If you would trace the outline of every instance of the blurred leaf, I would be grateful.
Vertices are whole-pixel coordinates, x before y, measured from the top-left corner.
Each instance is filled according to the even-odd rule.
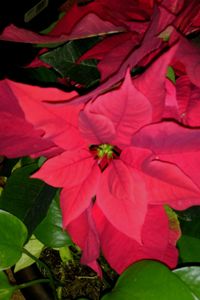
[[[62,224],[62,220],[61,211],[58,202],[59,201],[53,200],[46,217],[39,225],[36,229],[34,233],[39,240],[45,245],[49,247],[55,248],[59,248],[72,243],[70,238],[64,230],[63,231]]]
[[[198,238],[200,239],[200,206],[194,206],[184,211],[176,211],[176,212],[178,216],[181,227],[182,234],[185,235]]]
[[[173,82],[174,83],[176,83],[175,74],[174,70],[170,65],[167,70],[167,78]]]
[[[77,83],[84,85],[87,87],[91,86],[97,83],[100,78],[100,74],[97,68],[97,62],[95,59],[91,59],[78,62],[78,60],[82,55],[82,54],[88,50],[99,41],[99,38],[90,38],[86,39],[71,41],[51,51],[49,51],[41,55],[40,58],[43,61],[47,63],[51,66],[64,78],[69,78]]]
[[[200,299],[200,267],[182,267],[184,268],[177,269],[173,271],[190,289],[197,298],[198,299]]]
[[[24,69],[23,72],[21,70],[21,76],[25,77],[26,78],[26,82],[29,81],[33,82],[48,83],[56,83],[57,81],[58,75],[53,69],[49,69],[45,67],[35,67],[37,68],[32,68]]]
[[[190,262],[194,263],[200,262],[200,239],[185,235],[182,235],[179,241],[178,242],[179,254],[181,262],[186,263]]]
[[[8,268],[12,266],[18,261],[22,254],[22,249],[25,242],[27,238],[27,230],[25,226],[18,218],[11,214],[5,211],[1,210],[0,211],[0,238],[1,236],[0,245],[0,270],[2,270]]]
[[[0,300],[10,300],[13,293],[15,289],[9,282],[7,277],[5,273],[1,271],[0,272]]]
[[[119,278],[114,289],[110,293],[105,295],[102,300],[140,300],[181,300],[195,300],[188,286],[174,274],[164,265],[155,261],[147,261],[143,260],[130,266]]]
[[[30,236],[36,227],[43,219],[46,215],[50,204],[56,192],[56,189],[37,179],[32,179],[28,177],[38,168],[37,162],[23,167],[16,169],[9,178],[3,191],[0,198],[0,208],[9,212],[13,214],[19,218],[27,226]]]
[[[32,236],[28,242],[24,247],[27,250],[33,255],[38,258],[39,258],[42,251],[44,247],[44,245],[38,240],[37,240],[35,236]],[[29,257],[31,256],[28,256],[24,253],[23,253],[20,259],[15,266],[14,271],[15,272],[17,272],[35,263],[36,262]]]
[[[52,31],[55,26],[56,26],[58,22],[65,14],[65,12],[60,12],[58,16],[58,19],[52,23],[46,28],[41,31],[40,30],[40,34],[44,34],[46,35]]]
[[[73,257],[71,252],[68,246],[63,246],[65,247],[61,247],[59,250],[59,254],[62,261],[62,262],[66,264],[70,262],[71,261],[73,261]]]
[[[11,159],[5,158],[2,163],[1,165],[0,172],[0,176],[2,176],[9,177],[11,173],[14,166],[15,166],[19,159],[18,158],[16,159]]]

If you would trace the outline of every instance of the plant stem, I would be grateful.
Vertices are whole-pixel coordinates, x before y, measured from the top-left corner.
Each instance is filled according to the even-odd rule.
[[[48,279],[39,279],[37,280],[33,280],[26,283],[21,284],[14,286],[15,291],[16,290],[26,288],[35,284],[45,283],[49,283],[51,281]]]
[[[50,285],[52,289],[54,294],[55,300],[58,300],[56,289],[56,288],[53,277],[51,271],[48,266],[36,257],[30,253],[27,249],[23,248],[23,252],[37,263],[37,264],[45,269],[49,278],[48,280]],[[43,280],[45,280],[44,278]]]

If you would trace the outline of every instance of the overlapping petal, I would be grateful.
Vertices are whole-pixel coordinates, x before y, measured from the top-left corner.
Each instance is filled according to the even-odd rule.
[[[141,243],[141,229],[144,222],[145,217],[147,208],[147,198],[145,186],[140,175],[135,172],[132,172],[132,170],[120,160],[114,160],[111,164],[103,173],[100,179],[99,185],[99,189],[97,190],[96,199],[98,205],[101,209],[107,218],[111,223],[115,227],[120,231]]]
[[[163,154],[167,154],[178,153],[180,154],[186,152],[195,152],[200,150],[200,129],[195,129],[195,130],[181,126],[174,122],[160,122],[162,123],[153,124],[145,127],[140,131],[133,136],[132,140],[132,144],[136,147],[146,148],[149,149],[158,155]]]
[[[133,134],[143,126],[151,122],[152,120],[152,107],[150,103],[146,97],[139,91],[135,88],[134,83],[131,79],[129,72],[127,72],[125,79],[122,85],[118,88],[109,92],[99,96],[93,103],[88,105],[86,109],[90,112],[93,120],[98,119],[100,115],[108,118],[113,124],[116,132],[115,136],[109,142],[115,145],[123,147],[130,144]],[[95,122],[91,123],[91,126]]]
[[[72,237],[73,241],[83,250],[83,254],[81,260],[82,263],[87,265],[91,267],[100,275],[101,275],[101,270],[97,262],[97,258],[99,257],[100,249],[100,243],[99,236],[97,230],[96,225],[92,216],[92,210],[91,206],[81,214],[77,219],[73,221],[68,225],[67,230]]]
[[[178,255],[178,251],[174,246],[179,236],[178,234],[174,235],[170,234],[173,230],[169,228],[168,218],[162,206],[150,206],[148,209],[142,231],[142,244],[118,231],[102,213],[97,206],[95,209],[94,214],[99,234],[102,250],[105,257],[109,263],[118,273],[122,273],[130,264],[143,259],[154,259],[165,263],[172,268],[176,266]]]
[[[89,113],[88,111],[81,111],[79,117],[79,122],[80,132],[84,138],[88,143],[88,145],[96,145],[104,143],[111,143],[114,138],[116,134],[115,128],[112,122],[106,115]]]
[[[70,106],[67,108],[59,107],[53,107],[50,105],[45,105],[45,101],[51,101],[57,99],[57,101],[65,99],[65,100],[70,99],[78,94],[75,92],[67,93],[63,91],[56,88],[45,88],[19,83],[7,79],[2,82],[4,90],[9,94],[11,94],[10,101],[14,104],[12,105],[7,100],[6,105],[6,110],[11,110],[13,106],[17,106],[18,110],[15,109],[15,114],[19,109],[26,120],[32,124],[37,128],[42,129],[44,133],[44,137],[50,139],[62,148],[72,149],[78,145],[81,141],[80,135],[78,131],[77,116],[80,110],[80,107],[74,107],[70,110]]]
[[[36,156],[40,156],[41,154],[54,153],[54,154],[58,153],[56,145],[52,141],[43,138],[44,132],[40,130],[36,130],[31,124],[27,122],[23,119],[13,115],[6,112],[0,112],[1,125],[0,128],[0,140],[1,138],[0,147],[0,155],[6,156],[10,158],[19,157],[25,156],[33,154]]]
[[[56,187],[64,187],[68,188],[74,187],[84,182],[89,175],[92,169],[94,164],[94,160],[91,154],[87,149],[82,148],[76,150],[70,151],[66,151],[57,156],[54,157],[45,162],[41,169],[32,176],[34,178],[39,178],[43,180],[49,184]]]
[[[66,180],[66,187],[64,187],[61,193],[60,203],[62,212],[63,222],[63,228],[67,228],[67,227],[73,220],[77,218],[86,210],[90,207],[91,203],[91,199],[95,197],[100,175],[100,170],[97,164],[93,164],[92,168],[90,172],[86,178],[79,184],[68,189],[67,182]]]

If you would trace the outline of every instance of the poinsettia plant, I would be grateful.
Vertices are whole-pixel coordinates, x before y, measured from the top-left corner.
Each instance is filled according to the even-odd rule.
[[[0,279],[0,299],[9,299],[15,290],[40,282],[50,284],[55,299],[62,299],[63,273],[59,282],[49,268],[40,258],[42,251],[47,247],[58,250],[63,265],[73,260],[72,247],[78,251],[81,264],[89,266],[101,280],[112,270],[118,279],[113,290],[100,296],[103,300],[116,299],[181,299],[185,300],[200,299],[199,280],[200,269],[198,265],[200,260],[199,252],[200,160],[200,59],[199,38],[200,24],[199,1],[143,0],[109,1],[95,0],[91,1],[74,1],[69,8],[68,1],[60,8],[62,12],[59,20],[44,33],[35,32],[10,24],[0,33],[0,40],[15,43],[28,43],[38,47],[37,56],[27,64],[15,69],[11,76],[5,76],[0,82],[1,97],[0,106],[1,123],[0,132],[0,156],[1,160],[0,177],[1,194],[0,199]],[[34,262],[46,270],[46,278],[14,286],[10,285],[3,270],[13,267],[16,272]]]

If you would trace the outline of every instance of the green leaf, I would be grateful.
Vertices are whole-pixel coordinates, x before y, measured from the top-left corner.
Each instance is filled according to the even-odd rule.
[[[192,207],[184,211],[177,211],[178,216],[181,228],[182,234],[181,238],[178,242],[180,261],[185,262],[183,263],[190,262],[200,262],[200,255],[199,251],[200,243],[200,206],[195,206],[197,207]]]
[[[178,269],[174,270],[173,272],[189,287],[192,292],[197,298],[198,299],[200,299],[200,267],[197,267],[194,266],[190,267],[185,267]]]
[[[200,239],[192,237],[186,235],[182,235],[179,241],[178,242],[179,254],[181,262],[186,263],[190,262],[194,263],[200,262]]]
[[[178,216],[181,227],[182,234],[185,235],[195,237],[200,239],[200,206],[195,206],[183,211],[177,211]]]
[[[62,226],[62,220],[61,211],[58,202],[59,201],[53,200],[46,217],[39,225],[36,229],[34,233],[37,238],[45,245],[52,248],[58,248],[63,247],[63,246],[72,244],[70,237],[67,234],[63,229]]]
[[[99,41],[99,38],[89,38],[91,39],[86,39],[71,41],[51,51],[47,52],[40,56],[41,60],[47,63],[51,66],[64,78],[70,78],[70,80],[74,81],[87,87],[89,87],[97,83],[100,78],[100,74],[97,68],[97,60],[93,59],[86,60],[79,62],[78,61],[82,54],[92,47],[95,44]]]
[[[56,192],[56,189],[37,179],[32,179],[28,177],[38,168],[37,162],[23,167],[16,169],[12,174],[8,180],[4,189],[1,195],[0,202],[0,208],[9,212],[18,217],[27,226],[30,236],[36,227],[43,219],[46,215],[50,204]]]
[[[129,267],[119,278],[114,289],[110,293],[105,295],[102,300],[153,300],[194,300],[194,298],[190,290],[185,283],[184,283],[164,265],[155,261],[147,261],[143,260]]]
[[[1,236],[0,243],[0,270],[2,270],[10,267],[16,263],[18,261],[22,254],[22,249],[25,242],[27,238],[27,230],[25,226],[18,218],[11,214],[5,211],[1,210],[0,211],[0,238]]]
[[[71,261],[73,261],[73,256],[68,246],[63,246],[65,247],[61,247],[59,250],[60,257],[63,263],[67,264]]]
[[[33,255],[38,258],[39,258],[42,251],[44,247],[44,246],[39,240],[38,241],[34,235],[33,235],[28,242],[24,247],[27,250]],[[16,264],[14,270],[14,272],[17,272],[35,263],[35,260],[31,259],[29,255],[28,257],[25,253],[23,253],[20,259]]]
[[[173,82],[174,83],[176,83],[175,74],[174,70],[170,65],[167,70],[167,78]]]
[[[14,166],[15,166],[19,159],[11,159],[5,158],[2,163],[2,165],[0,169],[0,176],[2,176],[9,177],[11,173]]]
[[[36,67],[38,68],[34,68],[22,69],[20,74],[23,80],[24,83],[24,81],[28,83],[32,82],[35,83],[56,83],[57,81],[58,76],[57,72],[54,71],[56,70],[45,68],[47,67]]]
[[[7,277],[5,273],[1,271],[0,272],[0,300],[10,300],[13,293],[15,289],[9,282]]]

